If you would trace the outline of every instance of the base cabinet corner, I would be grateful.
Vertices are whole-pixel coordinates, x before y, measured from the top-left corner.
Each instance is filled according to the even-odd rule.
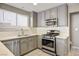
[[[12,52],[15,56],[19,56],[20,55],[19,44],[19,40],[8,40],[6,41],[2,41],[3,44]]]

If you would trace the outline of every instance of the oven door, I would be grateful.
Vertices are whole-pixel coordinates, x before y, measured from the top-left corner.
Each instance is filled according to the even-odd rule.
[[[49,50],[54,51],[55,51],[55,41],[53,40],[42,39],[42,47]]]

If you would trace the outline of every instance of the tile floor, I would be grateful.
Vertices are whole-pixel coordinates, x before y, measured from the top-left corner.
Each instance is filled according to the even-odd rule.
[[[39,49],[37,49],[25,55],[26,56],[52,56],[44,52]]]
[[[37,49],[25,55],[26,56],[52,56],[44,52],[39,49]],[[79,56],[79,50],[71,50],[71,52],[68,52],[70,53],[66,56]]]

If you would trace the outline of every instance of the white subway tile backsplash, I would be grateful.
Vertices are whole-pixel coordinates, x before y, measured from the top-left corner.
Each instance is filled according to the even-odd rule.
[[[69,35],[69,28],[67,27],[46,27],[48,28],[44,27],[41,27],[37,28],[28,28],[24,29],[24,35],[36,33],[34,34],[43,34],[47,33],[48,30],[59,30],[61,35],[62,34],[64,34],[62,33]],[[18,35],[19,29],[18,27],[18,29],[16,28],[17,29],[13,28],[10,29],[11,28],[5,29],[4,28],[5,31],[2,30],[4,29],[1,29],[0,30],[0,37],[1,37],[4,36],[2,37],[7,36],[14,36]]]

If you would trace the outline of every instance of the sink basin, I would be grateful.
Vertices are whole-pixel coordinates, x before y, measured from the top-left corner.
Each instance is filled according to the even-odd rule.
[[[26,35],[18,35],[18,37],[24,37],[28,35]]]
[[[26,34],[24,35],[17,35],[20,36],[26,36],[30,34]]]
[[[30,34],[26,34],[24,35],[17,35],[20,37],[28,36]]]

